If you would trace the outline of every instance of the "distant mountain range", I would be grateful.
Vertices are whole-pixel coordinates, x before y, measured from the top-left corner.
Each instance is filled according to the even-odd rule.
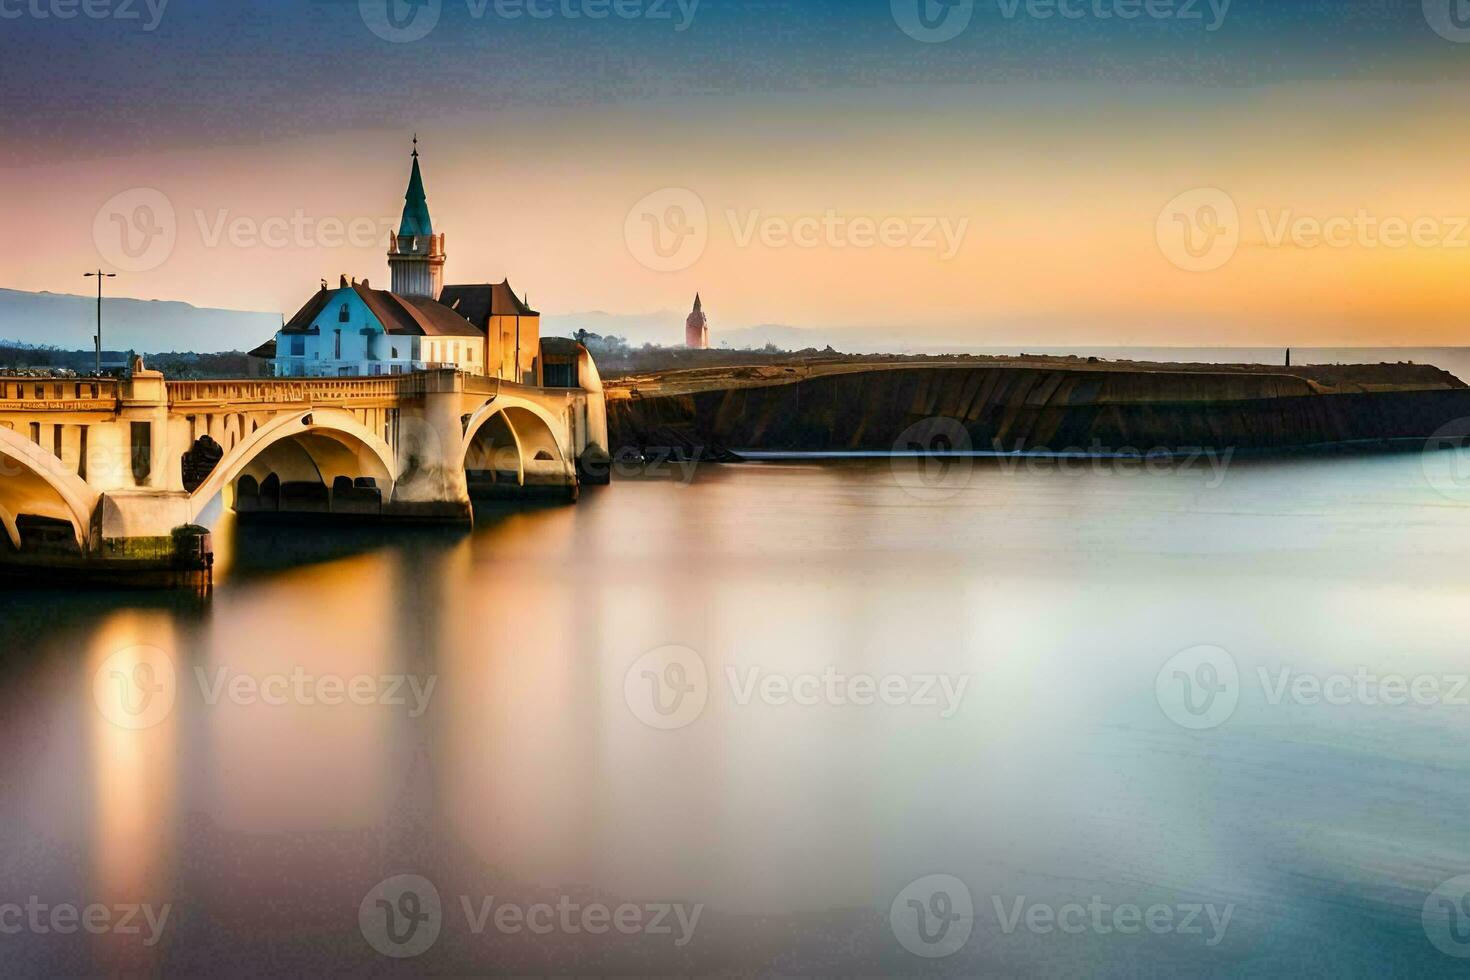
[[[281,325],[281,313],[200,308],[184,302],[140,300],[120,297],[104,299],[103,338],[106,349],[152,353],[247,351],[272,338]],[[35,345],[52,345],[67,349],[90,349],[96,318],[96,296],[0,289],[0,340]],[[922,353],[989,349],[928,345],[905,329],[813,328],[768,324],[722,328],[716,315],[711,330],[711,345],[730,349],[759,348],[771,343],[784,350],[832,347],[845,353]],[[542,334],[548,336],[573,337],[578,330],[621,337],[636,348],[648,343],[661,346],[682,346],[686,312],[666,310],[640,314],[614,314],[600,311],[542,315]]]
[[[201,308],[182,302],[105,298],[103,308],[103,344],[109,350],[214,352],[252,349],[273,336],[281,324],[280,314]],[[91,349],[96,327],[96,297],[0,289],[0,339],[35,345],[53,345],[68,349]]]
[[[103,346],[113,350],[214,352],[252,349],[273,336],[281,325],[281,314],[204,308],[177,301],[152,301],[118,297],[103,299]],[[73,349],[90,349],[96,321],[96,296],[21,291],[0,288],[0,340]],[[543,315],[542,331],[545,336],[573,336],[580,328],[601,335],[620,335],[635,347],[648,343],[669,346],[682,344],[685,312],[659,311],[653,313],[624,315],[599,312]],[[845,335],[851,350],[870,346],[866,343],[852,345],[855,332],[808,330],[778,324],[711,332],[713,345],[736,348],[759,347],[771,342],[786,350],[839,345]]]

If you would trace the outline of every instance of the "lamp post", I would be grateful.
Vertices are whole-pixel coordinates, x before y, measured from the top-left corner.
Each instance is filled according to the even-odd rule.
[[[96,375],[100,378],[102,374],[101,358],[102,344],[102,328],[101,324],[102,302],[102,292],[103,278],[115,278],[117,274],[105,273],[100,269],[95,272],[87,272],[84,277],[98,277],[97,314],[97,330],[95,338],[96,358]]]

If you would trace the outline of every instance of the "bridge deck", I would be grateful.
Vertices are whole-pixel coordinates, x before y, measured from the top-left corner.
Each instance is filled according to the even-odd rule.
[[[498,394],[560,392],[565,389],[537,388],[478,375],[445,370],[369,378],[319,378],[173,380],[165,381],[169,408],[181,411],[280,405],[321,405],[368,407],[421,398],[427,394],[453,391],[457,381],[464,393],[490,397]],[[115,379],[61,379],[0,376],[0,412],[113,412],[119,407],[124,384]]]

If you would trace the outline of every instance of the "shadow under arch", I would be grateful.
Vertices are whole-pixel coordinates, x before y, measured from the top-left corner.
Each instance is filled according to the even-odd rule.
[[[556,436],[562,427],[559,421],[538,404],[517,398],[501,396],[469,417],[460,463],[468,475],[472,490],[495,492],[504,491],[548,491],[575,494],[576,478],[570,454]]]
[[[190,496],[190,518],[194,521],[215,497],[249,469],[265,460],[309,475],[329,489],[340,476],[350,479],[370,478],[377,482],[384,499],[390,499],[395,479],[395,464],[392,450],[382,438],[357,421],[349,412],[331,409],[315,409],[273,420],[252,432],[224,456],[205,481]]]
[[[99,494],[77,475],[68,470],[59,458],[9,429],[0,427],[0,526],[12,546],[18,549],[22,546],[19,520],[26,515],[66,522],[71,525],[77,547],[84,548],[88,530],[99,500]]]

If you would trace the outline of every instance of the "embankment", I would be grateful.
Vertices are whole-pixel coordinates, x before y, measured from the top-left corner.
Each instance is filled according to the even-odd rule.
[[[931,420],[954,420],[977,450],[1187,451],[1203,448],[1277,452],[1324,446],[1383,448],[1426,439],[1456,419],[1470,419],[1470,387],[1431,366],[1401,365],[1283,368],[1253,366],[1097,365],[1054,359],[1044,362],[824,369],[805,366],[780,372],[646,376],[610,386],[608,410],[612,450],[666,451],[715,459],[740,450],[786,452],[914,450],[957,428]]]

